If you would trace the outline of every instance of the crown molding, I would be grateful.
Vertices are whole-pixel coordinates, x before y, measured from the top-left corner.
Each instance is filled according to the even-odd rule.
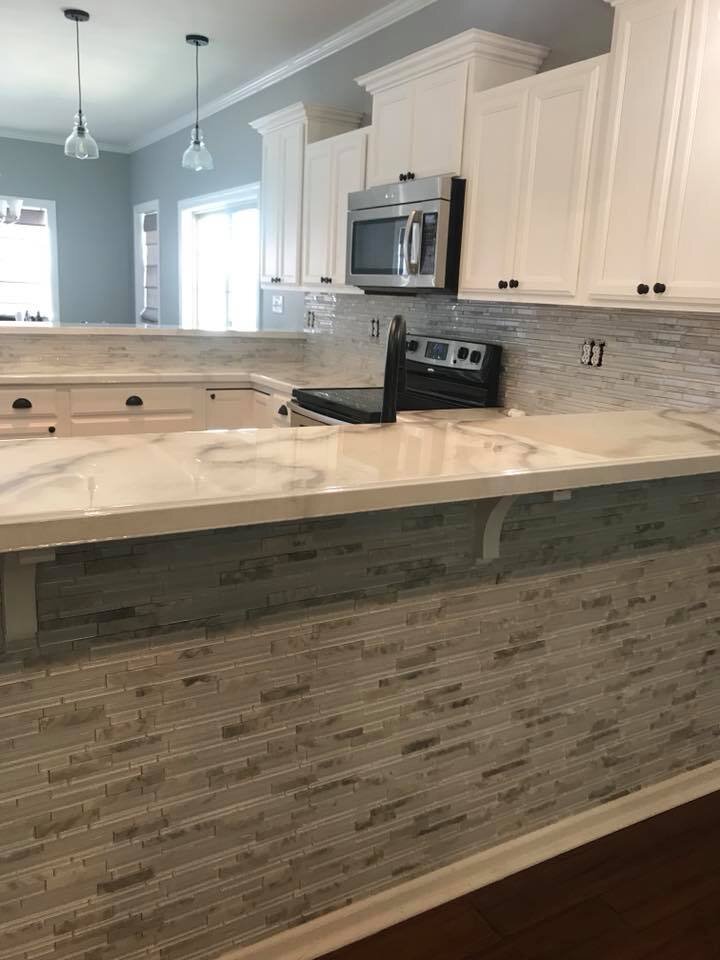
[[[199,118],[204,119],[217,113],[274,85],[356,43],[433,4],[437,0],[394,0],[384,7],[280,64],[271,70],[201,106]],[[127,145],[126,149],[131,153],[192,126],[195,114],[188,113],[138,138]]]
[[[340,108],[331,105],[298,102],[250,122],[250,126],[263,136],[279,129],[301,122],[305,123],[320,122],[346,125],[352,128],[360,126],[365,116],[361,113]]]
[[[0,127],[0,139],[4,138],[9,139],[20,140],[64,146],[67,137],[55,133],[45,132],[24,131],[13,128],[8,128]],[[101,151],[126,154],[130,152],[129,146],[98,141],[98,145]]]
[[[522,68],[536,74],[550,51],[546,47],[478,29],[472,28],[461,33],[357,78],[356,82],[371,94],[375,94],[398,84],[414,80],[432,71],[481,57],[494,62]]]

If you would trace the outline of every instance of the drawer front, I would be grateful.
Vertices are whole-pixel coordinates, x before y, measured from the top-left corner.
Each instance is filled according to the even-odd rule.
[[[19,420],[41,417],[55,417],[57,413],[57,399],[56,390],[51,388],[38,388],[23,386],[0,389],[0,418],[11,418]]]
[[[140,384],[101,387],[80,387],[70,390],[70,407],[72,416],[120,415],[125,416],[144,416],[159,413],[194,413],[196,405],[196,391],[189,387],[177,386],[151,386]]]
[[[26,439],[40,437],[57,436],[61,435],[61,431],[58,427],[57,421],[52,418],[34,417],[13,419],[7,418],[0,418],[0,439]]]
[[[251,428],[255,426],[254,417],[254,403],[255,391],[251,389],[237,388],[239,389],[210,389],[206,390],[205,413],[205,425],[207,429],[236,429]]]
[[[171,413],[151,416],[142,415],[81,417],[72,419],[71,430],[73,436],[94,436],[151,433],[163,433],[198,430],[196,416],[192,413]]]

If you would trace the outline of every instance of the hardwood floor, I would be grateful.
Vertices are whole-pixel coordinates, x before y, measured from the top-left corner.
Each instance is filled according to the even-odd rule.
[[[328,955],[324,960],[642,960],[720,960],[720,794],[713,794],[515,875]]]

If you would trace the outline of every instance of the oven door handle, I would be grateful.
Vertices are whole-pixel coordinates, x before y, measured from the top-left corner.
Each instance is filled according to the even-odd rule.
[[[418,274],[419,264],[417,257],[413,260],[413,256],[412,251],[415,246],[413,240],[415,233],[414,226],[419,223],[419,212],[413,209],[408,216],[406,223],[403,247],[405,266],[405,275]]]

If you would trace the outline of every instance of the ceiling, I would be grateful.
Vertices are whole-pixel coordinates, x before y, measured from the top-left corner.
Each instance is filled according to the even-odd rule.
[[[201,51],[201,103],[208,103],[223,96],[368,16],[397,9],[400,16],[432,1],[411,4],[404,0],[148,0],[80,0],[80,5],[91,14],[90,22],[80,25],[84,103],[88,124],[96,140],[107,146],[126,147],[152,137],[153,132],[184,117],[192,108],[194,93],[194,51],[184,42],[185,33],[198,32],[210,36],[210,47]],[[15,131],[39,138],[61,138],[69,133],[76,106],[74,27],[61,13],[64,6],[54,0],[0,0],[0,21],[2,25],[3,67],[0,77],[0,132]]]

